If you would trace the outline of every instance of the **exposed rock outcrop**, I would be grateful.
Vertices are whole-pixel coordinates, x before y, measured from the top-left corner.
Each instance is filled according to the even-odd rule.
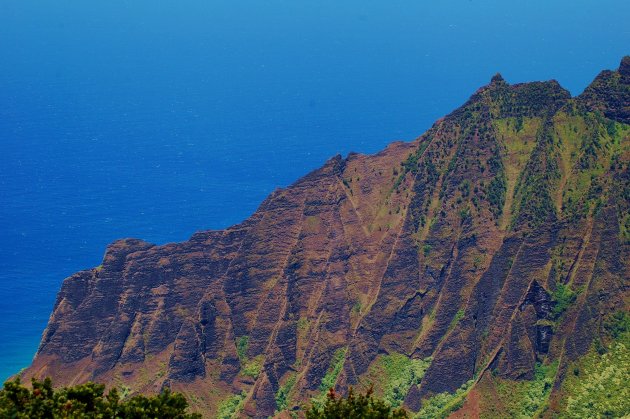
[[[555,81],[510,85],[498,74],[464,104],[411,143],[394,143],[376,155],[336,156],[294,184],[271,194],[248,220],[225,230],[196,233],[187,242],[156,246],[137,240],[121,240],[108,246],[102,265],[65,279],[33,365],[24,374],[28,376],[52,375],[59,384],[93,380],[126,384],[136,391],[157,391],[165,385],[193,394],[192,405],[211,416],[221,402],[233,396],[242,398],[243,415],[267,417],[280,409],[292,409],[320,394],[323,377],[343,391],[349,385],[364,385],[382,355],[402,354],[413,359],[433,359],[422,380],[406,390],[405,406],[417,411],[431,394],[456,390],[471,379],[476,385],[488,371],[510,380],[533,379],[536,363],[570,362],[588,351],[604,318],[615,310],[627,309],[629,272],[630,120],[630,57],[625,57],[618,71],[603,71],[580,97],[574,98]]]

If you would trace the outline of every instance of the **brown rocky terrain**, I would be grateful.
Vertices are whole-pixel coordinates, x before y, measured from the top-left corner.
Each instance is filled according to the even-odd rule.
[[[510,85],[497,75],[457,110],[436,122],[424,135],[409,143],[394,143],[378,154],[338,156],[292,185],[272,193],[249,219],[225,230],[197,232],[187,242],[157,246],[135,239],[119,240],[108,247],[101,265],[65,279],[37,354],[25,376],[52,376],[57,384],[72,384],[92,380],[130,387],[132,391],[155,392],[165,385],[188,394],[194,407],[210,416],[233,414],[260,417],[298,413],[302,403],[321,396],[328,384],[343,392],[349,385],[362,387],[377,381],[376,391],[416,412],[434,395],[445,392],[461,394],[460,417],[505,411],[497,383],[533,382],[541,368],[547,368],[552,385],[544,394],[550,412],[563,407],[563,384],[571,364],[609,338],[602,325],[615,313],[628,311],[630,220],[630,57],[625,57],[618,71],[603,71],[582,95],[574,98],[555,81]]]

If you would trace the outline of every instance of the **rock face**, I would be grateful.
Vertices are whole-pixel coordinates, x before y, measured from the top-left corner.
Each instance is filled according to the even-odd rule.
[[[24,376],[52,376],[58,385],[93,380],[154,392],[165,386],[190,393],[193,406],[212,417],[226,400],[236,403],[241,415],[268,417],[281,410],[299,409],[300,404],[321,394],[323,380],[343,391],[348,385],[365,386],[383,357],[395,355],[431,361],[422,379],[406,386],[401,397],[408,408],[417,411],[431,394],[452,392],[471,379],[474,387],[489,373],[510,380],[532,380],[537,363],[560,362],[554,389],[560,385],[567,364],[585,354],[600,335],[602,322],[615,311],[628,310],[630,208],[630,57],[624,58],[618,71],[603,71],[581,96],[574,98],[555,81],[510,85],[498,74],[459,108],[411,143],[394,143],[376,155],[337,156],[289,187],[273,192],[247,221],[224,230],[195,233],[187,242],[157,246],[129,238],[109,245],[101,266],[77,273],[64,281],[35,360]]]

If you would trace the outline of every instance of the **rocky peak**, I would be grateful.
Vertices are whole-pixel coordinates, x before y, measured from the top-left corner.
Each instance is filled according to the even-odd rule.
[[[491,79],[491,84],[497,83],[504,82],[504,79],[501,74],[497,72]]]
[[[620,64],[618,71],[622,74],[630,74],[630,56],[624,56],[621,61]]]
[[[618,71],[624,78],[630,78],[630,56],[625,56],[621,61]],[[625,82],[628,83],[628,81]]]
[[[612,71],[608,70],[602,71],[577,99],[578,104],[588,111],[599,111],[609,118],[624,123],[630,123],[630,56],[625,56],[621,61],[618,71]]]
[[[101,266],[77,273],[64,281],[37,355],[24,377],[51,375],[59,385],[95,380],[147,393],[168,386],[192,395],[193,407],[213,417],[219,405],[243,405],[242,414],[261,418],[298,408],[312,397],[323,397],[329,384],[341,390],[375,381],[379,397],[389,389],[415,411],[433,394],[455,391],[467,382],[492,395],[493,375],[517,382],[535,377],[536,363],[560,363],[559,372],[590,350],[607,316],[615,310],[627,310],[630,288],[618,286],[628,280],[630,245],[621,222],[628,219],[627,185],[617,171],[630,165],[628,149],[628,123],[605,137],[611,118],[624,125],[628,104],[627,83],[619,77],[627,72],[627,56],[617,72],[603,72],[579,99],[569,119],[562,109],[572,98],[556,81],[508,84],[498,75],[459,109],[439,120],[413,143],[395,143],[375,155],[337,156],[288,187],[274,191],[247,221],[224,230],[196,233],[189,241],[159,246],[128,238],[109,245]],[[393,363],[409,370],[390,377],[387,366]],[[417,363],[427,364],[425,376],[414,377]],[[549,390],[561,388],[561,372]],[[605,118],[592,118],[592,110],[603,111]],[[400,386],[400,375],[416,378]]]

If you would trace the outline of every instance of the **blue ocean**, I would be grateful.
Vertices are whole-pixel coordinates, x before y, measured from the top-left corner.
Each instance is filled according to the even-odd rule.
[[[412,140],[430,126],[433,121],[454,109],[498,71],[511,83],[555,78],[574,94],[579,94],[602,68],[616,68],[622,56],[630,52],[630,4],[627,0],[506,2],[496,0],[392,1],[222,0],[159,1],[1,0],[0,13],[0,380],[30,364],[63,279],[78,270],[98,265],[107,244],[117,238],[136,237],[157,243],[180,241],[201,229],[219,229],[244,220],[273,189],[288,185],[335,154],[353,152],[374,153],[393,140]]]

